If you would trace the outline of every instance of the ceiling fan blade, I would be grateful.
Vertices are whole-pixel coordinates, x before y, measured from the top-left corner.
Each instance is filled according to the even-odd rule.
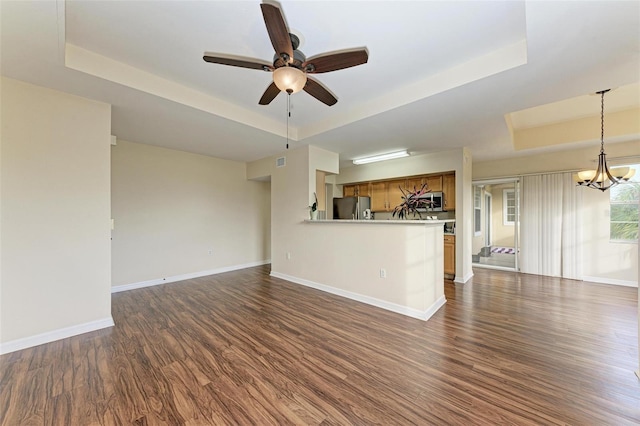
[[[264,93],[259,101],[260,106],[261,105],[267,105],[280,93],[280,89],[278,88],[274,82],[272,82],[268,87]]]
[[[229,57],[218,57],[214,56],[204,55],[203,58],[206,62],[239,67],[243,68],[254,69],[269,71],[273,71],[273,66],[265,62],[261,62],[248,59],[249,60],[231,58]]]
[[[367,63],[368,59],[368,53],[366,49],[358,49],[360,50],[326,54],[310,58],[302,64],[302,69],[306,68],[308,73],[323,73],[347,68]]]
[[[307,81],[303,89],[306,92],[315,98],[329,106],[331,106],[337,103],[337,98],[326,88],[320,83],[318,81],[311,78],[307,77]]]
[[[273,47],[277,55],[285,53],[291,58],[293,58],[293,49],[290,36],[281,11],[278,7],[270,4],[262,3],[261,8],[266,27]]]

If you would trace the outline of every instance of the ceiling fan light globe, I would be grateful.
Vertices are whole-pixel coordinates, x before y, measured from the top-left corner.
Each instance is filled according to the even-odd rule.
[[[296,93],[302,90],[306,84],[307,78],[306,74],[302,70],[292,67],[285,66],[276,69],[273,73],[273,81],[280,90],[289,93]]]

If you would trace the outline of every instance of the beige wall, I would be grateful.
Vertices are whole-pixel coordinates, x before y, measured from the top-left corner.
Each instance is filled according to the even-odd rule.
[[[599,144],[586,148],[533,155],[474,163],[473,168],[473,179],[477,180],[501,177],[511,177],[526,174],[535,174],[539,173],[588,169],[597,167],[596,162],[599,152]],[[615,163],[617,157],[640,156],[640,139],[631,142],[617,143],[606,143],[605,149],[608,161]]]
[[[471,184],[472,178],[472,161],[470,152],[466,149],[456,149],[440,152],[413,156],[392,160],[350,167],[340,170],[340,174],[335,177],[335,184],[340,184],[385,179],[415,175],[455,171],[456,177],[456,208],[455,212],[456,228],[456,282],[465,282],[473,275],[471,258],[472,240],[473,233],[468,232],[473,227],[472,194]],[[377,215],[375,219],[388,217],[388,215]],[[445,214],[438,217],[445,218]]]
[[[113,233],[113,286],[119,286],[172,277],[209,272],[224,268],[233,268],[264,263],[270,259],[270,182],[246,180],[246,164],[119,140],[112,148],[112,216],[116,224]]]
[[[514,183],[509,184],[491,185],[492,203],[492,242],[494,246],[503,247],[514,247],[515,242],[514,237],[515,229],[514,225],[504,225],[504,207],[503,202],[504,196],[503,189],[514,189]]]
[[[1,78],[1,187],[0,200],[1,254],[0,291],[2,295],[0,307],[0,340],[3,352],[56,339],[49,337],[74,334],[72,330],[101,328],[111,323],[110,302],[110,167],[109,160],[111,106],[9,79]]]
[[[590,281],[627,284],[638,284],[638,243],[621,243],[609,241],[610,232],[609,217],[610,208],[609,201],[609,192],[603,192],[587,188],[579,188],[584,190],[583,197],[582,217],[583,223],[583,239],[584,243],[582,248],[583,262],[583,279]]]
[[[330,288],[340,294],[366,301],[411,315],[420,316],[439,300],[444,300],[443,289],[442,226],[357,224],[341,223],[307,223],[309,199],[315,188],[316,169],[335,174],[338,167],[338,155],[312,146],[304,146],[279,155],[248,164],[248,177],[261,178],[270,173],[272,189],[272,274],[295,282],[318,287]],[[275,158],[286,155],[286,167],[275,168]],[[384,280],[379,277],[380,268],[386,268],[388,275]],[[438,282],[440,286],[425,287],[425,281]]]

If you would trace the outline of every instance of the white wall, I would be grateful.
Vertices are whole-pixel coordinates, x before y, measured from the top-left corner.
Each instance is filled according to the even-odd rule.
[[[584,210],[582,235],[584,243],[582,247],[583,259],[582,273],[585,280],[606,283],[638,286],[638,245],[634,244],[609,242],[609,192],[602,192],[587,188],[580,188],[584,191],[583,206]],[[477,180],[498,177],[511,177],[527,174],[595,168],[593,160],[597,159],[599,148],[590,147],[581,149],[484,162],[474,164],[473,179]],[[624,158],[636,157],[634,161],[640,161],[640,140],[624,143],[606,144],[607,157],[613,164],[628,161]]]
[[[270,182],[247,180],[245,163],[237,162],[119,140],[112,148],[112,216],[116,224],[113,233],[113,286],[120,286],[140,284],[155,280],[170,281],[192,275],[206,275],[220,271],[267,263],[270,257]]]
[[[63,337],[111,325],[110,302],[111,273],[110,268],[110,107],[111,106],[2,77],[1,82],[1,187],[0,200],[1,256],[0,289],[2,296],[0,304],[0,334],[1,352],[8,352]]]

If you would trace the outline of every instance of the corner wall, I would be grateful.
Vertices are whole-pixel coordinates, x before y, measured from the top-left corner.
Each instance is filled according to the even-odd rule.
[[[112,148],[112,215],[115,225],[113,232],[113,291],[135,288],[268,263],[270,256],[270,182],[247,180],[246,164],[242,163],[131,142],[119,140]]]
[[[2,77],[1,82],[1,105],[2,121],[0,135],[1,156],[0,222],[1,234],[0,311],[0,352],[4,353],[112,325],[110,287],[111,283],[110,260],[110,166],[109,161],[111,113],[109,105]]]

